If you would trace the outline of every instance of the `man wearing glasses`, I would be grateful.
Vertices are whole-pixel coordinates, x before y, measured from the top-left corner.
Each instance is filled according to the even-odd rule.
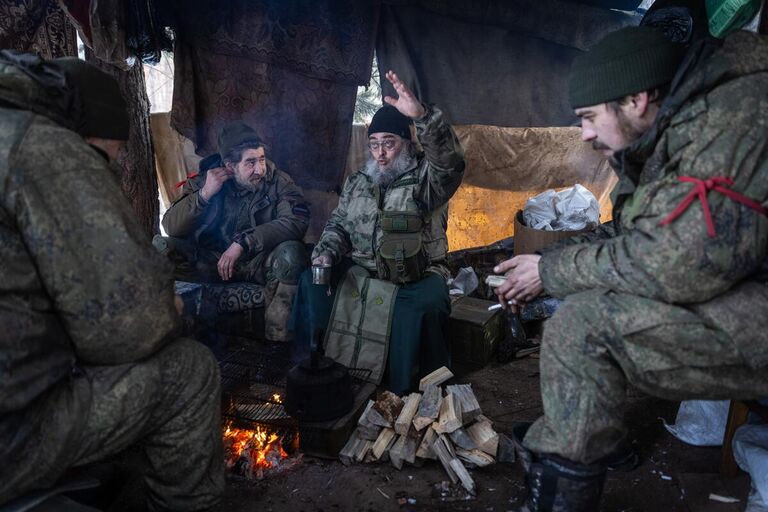
[[[319,330],[327,331],[325,351],[327,355],[346,365],[371,369],[376,383],[383,379],[388,387],[399,394],[409,389],[414,379],[451,362],[443,331],[450,311],[450,303],[445,279],[448,273],[445,263],[447,248],[447,203],[460,185],[465,165],[463,151],[454,132],[444,121],[440,110],[421,103],[394,72],[385,74],[398,94],[398,98],[384,97],[387,104],[375,114],[368,130],[370,157],[367,165],[346,180],[338,205],[332,214],[312,255],[313,265],[333,265],[331,287],[311,286],[308,274],[303,276],[299,298],[293,312],[297,340],[305,340]],[[410,135],[413,123],[423,151],[418,153]]]
[[[165,242],[173,249],[169,255],[176,263],[176,278],[193,282],[242,281],[266,284],[268,271],[277,266],[282,271],[271,273],[281,280],[291,281],[290,276],[270,253],[274,252],[295,263],[292,285],[305,266],[300,263],[307,259],[301,241],[308,227],[309,211],[301,190],[286,173],[278,169],[265,156],[266,146],[251,127],[241,122],[232,122],[223,127],[218,138],[220,155],[213,155],[201,161],[200,172],[185,183],[182,196],[169,209],[163,219],[163,226],[171,239]]]

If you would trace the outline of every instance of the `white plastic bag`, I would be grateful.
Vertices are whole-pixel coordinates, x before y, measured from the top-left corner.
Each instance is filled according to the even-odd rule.
[[[714,401],[692,400],[681,402],[674,425],[670,425],[664,422],[666,429],[676,437],[686,443],[697,446],[721,446],[726,426],[730,403],[729,401]]]
[[[598,202],[592,193],[580,184],[576,184],[572,187],[556,192],[550,189],[528,200],[523,210],[523,219],[528,227],[535,229],[550,231],[558,231],[592,229],[599,223],[599,214],[600,210]]]
[[[454,295],[463,295],[467,296],[477,289],[479,285],[478,277],[472,267],[460,268],[455,278],[448,281],[449,289],[449,294]]]
[[[752,480],[752,487],[745,512],[768,512],[768,425],[753,425],[747,424],[738,428],[733,438],[733,454],[738,465],[745,471],[749,473]]]

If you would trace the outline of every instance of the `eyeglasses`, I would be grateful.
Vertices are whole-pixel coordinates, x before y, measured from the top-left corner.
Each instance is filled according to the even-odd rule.
[[[368,148],[372,151],[377,151],[381,148],[388,149],[386,150],[391,150],[395,148],[399,141],[396,139],[391,138],[389,139],[385,139],[382,141],[368,141]]]

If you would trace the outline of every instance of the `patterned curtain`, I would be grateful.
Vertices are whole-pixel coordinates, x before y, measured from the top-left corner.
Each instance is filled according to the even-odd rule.
[[[354,0],[316,0],[311,10],[296,7],[297,2],[273,2],[242,0],[215,4],[198,0],[183,4],[184,17],[177,28],[172,126],[194,142],[198,154],[207,155],[217,151],[216,136],[220,127],[228,121],[242,119],[253,127],[270,147],[268,155],[280,168],[289,173],[300,186],[318,190],[333,190],[343,175],[350,135],[357,85],[368,83],[379,3]]]
[[[55,0],[0,0],[0,48],[9,48],[27,52],[35,53],[46,59],[77,55],[77,50],[75,30],[68,17]]]

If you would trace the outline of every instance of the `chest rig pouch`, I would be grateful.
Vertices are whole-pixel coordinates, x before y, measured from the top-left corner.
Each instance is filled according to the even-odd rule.
[[[398,284],[413,282],[422,278],[429,262],[422,243],[422,232],[424,221],[420,212],[408,211],[382,211],[380,193],[377,186],[376,194],[379,205],[379,217],[382,234],[381,244],[376,256],[378,273],[380,278]]]

